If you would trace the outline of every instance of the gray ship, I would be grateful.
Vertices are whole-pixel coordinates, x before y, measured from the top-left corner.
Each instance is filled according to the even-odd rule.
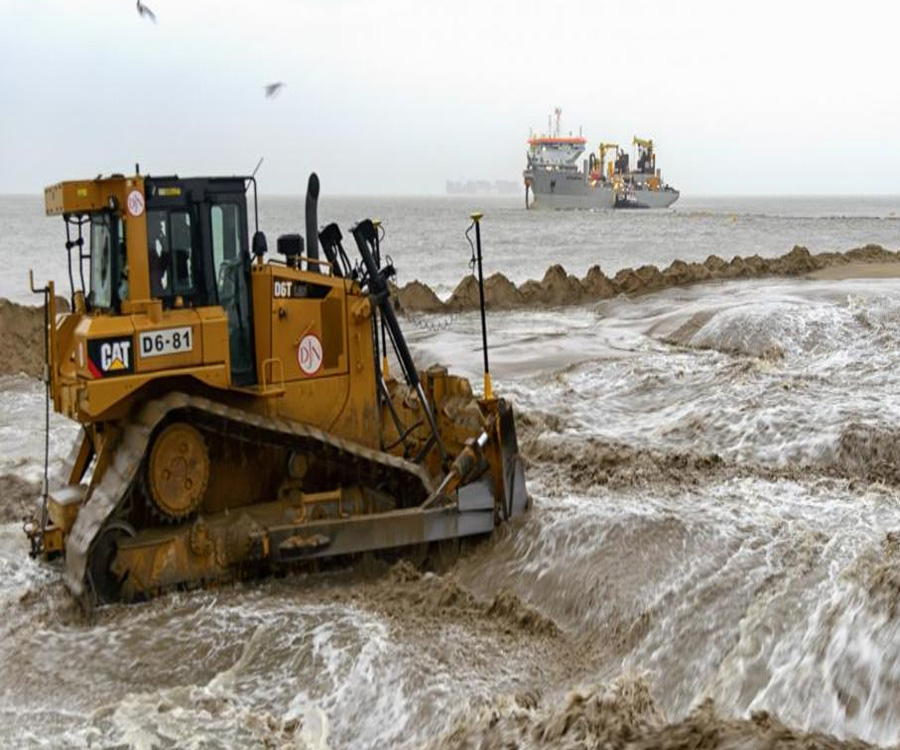
[[[679,198],[679,191],[664,183],[656,166],[653,142],[635,137],[632,143],[638,151],[635,171],[629,168],[629,156],[617,144],[601,143],[597,154],[592,154],[579,165],[579,159],[585,151],[587,141],[581,134],[564,136],[560,132],[561,109],[555,108],[555,127],[550,128],[551,135],[532,135],[528,141],[527,167],[523,173],[526,191],[526,208],[567,209],[645,208],[667,208]],[[607,152],[615,151],[607,163]]]

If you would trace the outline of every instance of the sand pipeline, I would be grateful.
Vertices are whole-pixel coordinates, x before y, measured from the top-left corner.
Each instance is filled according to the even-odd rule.
[[[835,272],[834,278],[846,278],[851,271],[853,276],[865,275],[864,270],[869,267],[877,271],[876,275],[884,278],[900,259],[900,252],[894,252],[877,245],[868,245],[843,253],[832,252],[812,255],[806,247],[798,246],[783,256],[772,258],[735,256],[730,262],[713,255],[701,263],[676,260],[662,270],[653,265],[622,269],[611,278],[606,276],[597,264],[581,279],[567,273],[561,264],[550,266],[541,281],[529,280],[518,287],[500,272],[485,279],[485,300],[487,308],[495,310],[542,307],[557,307],[589,303],[624,294],[637,295],[705,281],[747,279],[781,276],[799,276],[816,275],[820,278],[830,278],[825,272],[829,269],[844,269],[844,275]],[[400,312],[421,313],[457,312],[477,309],[479,304],[478,284],[474,276],[467,276],[458,285],[446,302],[441,300],[431,288],[419,281],[413,281],[394,289],[395,305]],[[893,276],[900,273],[899,264]]]

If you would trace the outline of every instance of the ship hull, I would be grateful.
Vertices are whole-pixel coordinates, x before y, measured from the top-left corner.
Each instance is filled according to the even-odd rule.
[[[525,178],[529,187],[531,196],[528,203],[529,208],[554,210],[565,209],[611,209],[616,207],[616,192],[608,182],[599,182],[592,184],[585,179],[584,173],[576,170],[541,170],[525,171]],[[637,205],[621,206],[629,208],[637,207],[654,209],[667,208],[676,202],[680,196],[680,191],[670,188],[655,191],[638,184],[632,192],[634,201]]]
[[[638,188],[634,190],[634,197],[637,202],[649,208],[667,208],[676,202],[680,196],[680,191],[672,189],[654,190]]]
[[[546,171],[536,170],[532,173],[526,173],[526,179],[530,181],[531,199],[528,207],[544,209],[600,209],[613,208],[615,201],[615,193],[611,187],[603,183],[591,184],[585,181],[583,173],[574,171]]]

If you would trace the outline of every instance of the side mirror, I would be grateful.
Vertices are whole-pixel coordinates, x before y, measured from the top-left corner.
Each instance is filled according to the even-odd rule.
[[[260,231],[256,231],[253,236],[252,241],[252,255],[260,262],[262,262],[262,258],[267,252],[267,241],[264,233]]]

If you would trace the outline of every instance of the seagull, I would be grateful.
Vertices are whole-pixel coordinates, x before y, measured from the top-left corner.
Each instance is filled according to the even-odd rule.
[[[282,88],[286,86],[287,84],[283,82],[276,82],[265,85],[264,88],[266,98],[273,98],[277,96],[280,92]]]
[[[136,7],[139,14],[142,18],[145,18],[156,24],[156,16],[152,10],[147,6],[142,3],[141,0],[137,0]]]

